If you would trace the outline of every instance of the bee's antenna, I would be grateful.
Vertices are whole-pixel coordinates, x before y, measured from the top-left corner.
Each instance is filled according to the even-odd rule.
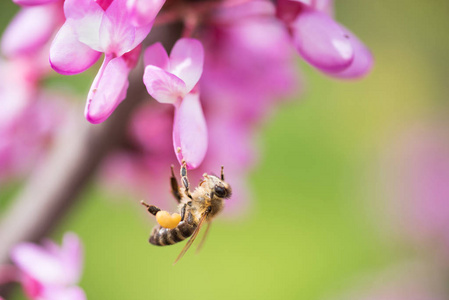
[[[139,202],[144,206],[146,207],[148,212],[155,216],[161,209],[153,205],[150,205],[146,203],[142,200]]]
[[[224,181],[225,180],[224,177],[224,167],[222,164],[221,169],[221,180]]]
[[[149,205],[148,204],[143,201],[145,200],[141,200],[140,203],[144,206],[148,208],[149,207],[151,206]]]

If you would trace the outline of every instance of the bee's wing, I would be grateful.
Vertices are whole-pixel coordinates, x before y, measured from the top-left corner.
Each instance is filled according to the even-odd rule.
[[[181,259],[190,247],[194,241],[197,236],[209,213],[210,212],[206,210],[201,217],[197,227],[193,233],[191,237],[178,256],[174,263],[175,264]]]
[[[206,229],[199,244],[198,245],[197,250],[196,248],[196,253],[199,253],[205,241],[211,226],[211,222],[208,222],[207,225]]]

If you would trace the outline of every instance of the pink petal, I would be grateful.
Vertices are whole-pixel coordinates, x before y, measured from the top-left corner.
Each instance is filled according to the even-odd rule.
[[[19,5],[24,6],[31,6],[47,4],[49,3],[61,1],[59,0],[13,0],[13,2]]]
[[[353,79],[362,77],[370,72],[373,65],[374,60],[372,55],[370,51],[355,35],[348,31],[348,35],[350,36],[351,42],[354,49],[354,59],[351,65],[346,69],[341,72],[334,73],[328,72],[329,75],[341,78],[348,79]]]
[[[135,37],[134,41],[129,48],[132,49],[134,48],[142,42],[148,35],[152,28],[154,22],[152,22],[140,27],[137,27],[135,33]]]
[[[57,12],[56,10],[59,6],[55,7],[55,5],[42,5],[44,6],[27,7],[22,9],[14,18],[5,31],[2,38],[1,47],[4,54],[10,57],[14,56],[34,53],[48,41],[52,35],[58,22]]]
[[[28,275],[22,273],[21,277],[20,282],[24,291],[28,298],[33,299],[38,299],[38,297],[42,294],[43,286],[40,282]]]
[[[107,54],[114,54],[117,56],[121,56],[126,52],[132,50],[131,46],[135,39],[135,27],[130,24],[127,14],[126,4],[125,0],[114,0],[106,11],[102,20],[100,28],[100,41],[103,51]]]
[[[93,65],[98,59],[100,57],[101,53],[94,50],[84,44],[79,42],[70,24],[67,21],[61,28],[54,39],[50,49],[50,62],[54,70],[61,74],[68,75],[77,74],[84,71]]]
[[[47,287],[44,291],[42,297],[37,299],[54,300],[86,300],[87,298],[84,292],[80,287],[76,286],[72,287]]]
[[[306,1],[304,1],[298,0],[299,1],[285,0],[279,0],[277,1],[276,12],[276,16],[283,21],[288,24],[294,21],[300,13],[305,7],[306,6],[310,6],[310,2],[313,0]]]
[[[19,120],[30,104],[30,100],[33,99],[34,91],[34,85],[28,84],[26,82],[23,75],[23,71],[24,65],[13,63],[18,61],[12,61],[8,63],[0,60],[0,108],[0,128],[4,130]]]
[[[132,50],[140,44],[146,37],[152,28],[153,22],[149,22],[144,26],[135,28],[131,23],[126,4],[126,0],[114,0],[106,11],[100,26],[100,40],[104,53],[114,53],[116,56],[120,56]]]
[[[68,22],[71,24],[74,34],[80,42],[85,44],[94,50],[101,52],[105,50],[101,47],[100,38],[100,27],[104,14],[104,12],[100,5],[95,1],[91,0],[66,0],[64,3],[64,12]]]
[[[80,240],[76,234],[72,233],[66,233],[63,238],[61,249],[61,257],[63,262],[65,266],[66,271],[67,281],[75,285],[79,280],[82,272],[83,262],[83,248]]]
[[[134,41],[129,48],[132,49],[134,49],[138,45],[147,37],[150,32],[154,22],[152,22],[140,27],[136,27],[136,32],[134,36]]]
[[[311,9],[317,11],[323,12],[330,16],[333,16],[333,0],[278,0],[276,10],[276,16],[283,21],[288,24],[292,23],[304,9]]]
[[[152,65],[160,68],[164,70],[168,70],[169,66],[169,58],[167,53],[165,49],[162,45],[161,43],[157,42],[146,49],[144,53],[144,64],[145,66],[150,65]]]
[[[41,247],[30,243],[22,243],[13,248],[11,255],[12,260],[22,271],[42,283],[59,284],[66,284],[65,272],[56,256],[52,255]]]
[[[198,93],[190,93],[185,96],[180,105],[176,108],[173,129],[173,140],[175,152],[179,162],[185,160],[189,169],[193,169],[198,167],[204,159],[207,150],[208,140],[206,123],[200,102]]]
[[[103,10],[97,1],[91,0],[65,0],[64,5],[64,11],[66,18],[75,19],[83,19],[86,15],[95,14],[102,14]]]
[[[200,78],[203,70],[204,54],[203,46],[199,40],[188,38],[182,38],[175,43],[170,55],[170,72],[184,81],[188,92],[192,90]]]
[[[41,243],[42,247],[51,255],[58,256],[60,252],[60,246],[58,245],[53,241],[49,239],[44,239]]]
[[[346,30],[337,24],[332,18],[325,14],[314,10],[304,10],[291,25],[294,45],[298,51],[307,62],[316,67],[324,71],[333,72],[341,71],[347,68],[352,62],[354,58],[354,50],[351,43],[350,38]]]
[[[167,103],[176,104],[179,100],[183,98],[187,92],[186,86],[184,82],[176,76],[162,69],[155,66],[149,65],[145,69],[143,80],[149,94],[160,103]]]
[[[111,4],[114,0],[95,0],[101,7],[105,12],[107,9]]]
[[[154,21],[154,20],[165,2],[165,0],[127,0],[127,7],[131,22],[134,26],[138,27],[146,25]]]
[[[125,61],[129,69],[130,69],[134,68],[137,64],[139,60],[142,47],[140,46],[142,45],[138,45],[137,47],[130,51],[122,55],[122,57]]]
[[[129,69],[125,60],[121,57],[111,59],[107,57],[94,80],[88,95],[88,98],[85,109],[85,116],[88,121],[94,124],[100,123],[106,120],[120,103],[124,100],[129,83],[128,80]]]
[[[333,0],[315,0],[313,5],[314,9],[318,10],[327,14],[330,16],[332,16],[334,12],[334,9]]]

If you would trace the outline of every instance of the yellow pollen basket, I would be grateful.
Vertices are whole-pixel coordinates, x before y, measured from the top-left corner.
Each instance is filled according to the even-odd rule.
[[[165,228],[171,229],[175,228],[179,224],[181,220],[181,216],[177,213],[173,213],[171,216],[168,211],[158,211],[156,215],[156,219],[160,226],[164,227]]]

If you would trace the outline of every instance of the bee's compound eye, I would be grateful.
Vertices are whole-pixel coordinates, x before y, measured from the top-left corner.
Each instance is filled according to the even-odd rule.
[[[215,193],[218,197],[222,198],[226,196],[227,192],[226,189],[220,186],[215,186]]]

